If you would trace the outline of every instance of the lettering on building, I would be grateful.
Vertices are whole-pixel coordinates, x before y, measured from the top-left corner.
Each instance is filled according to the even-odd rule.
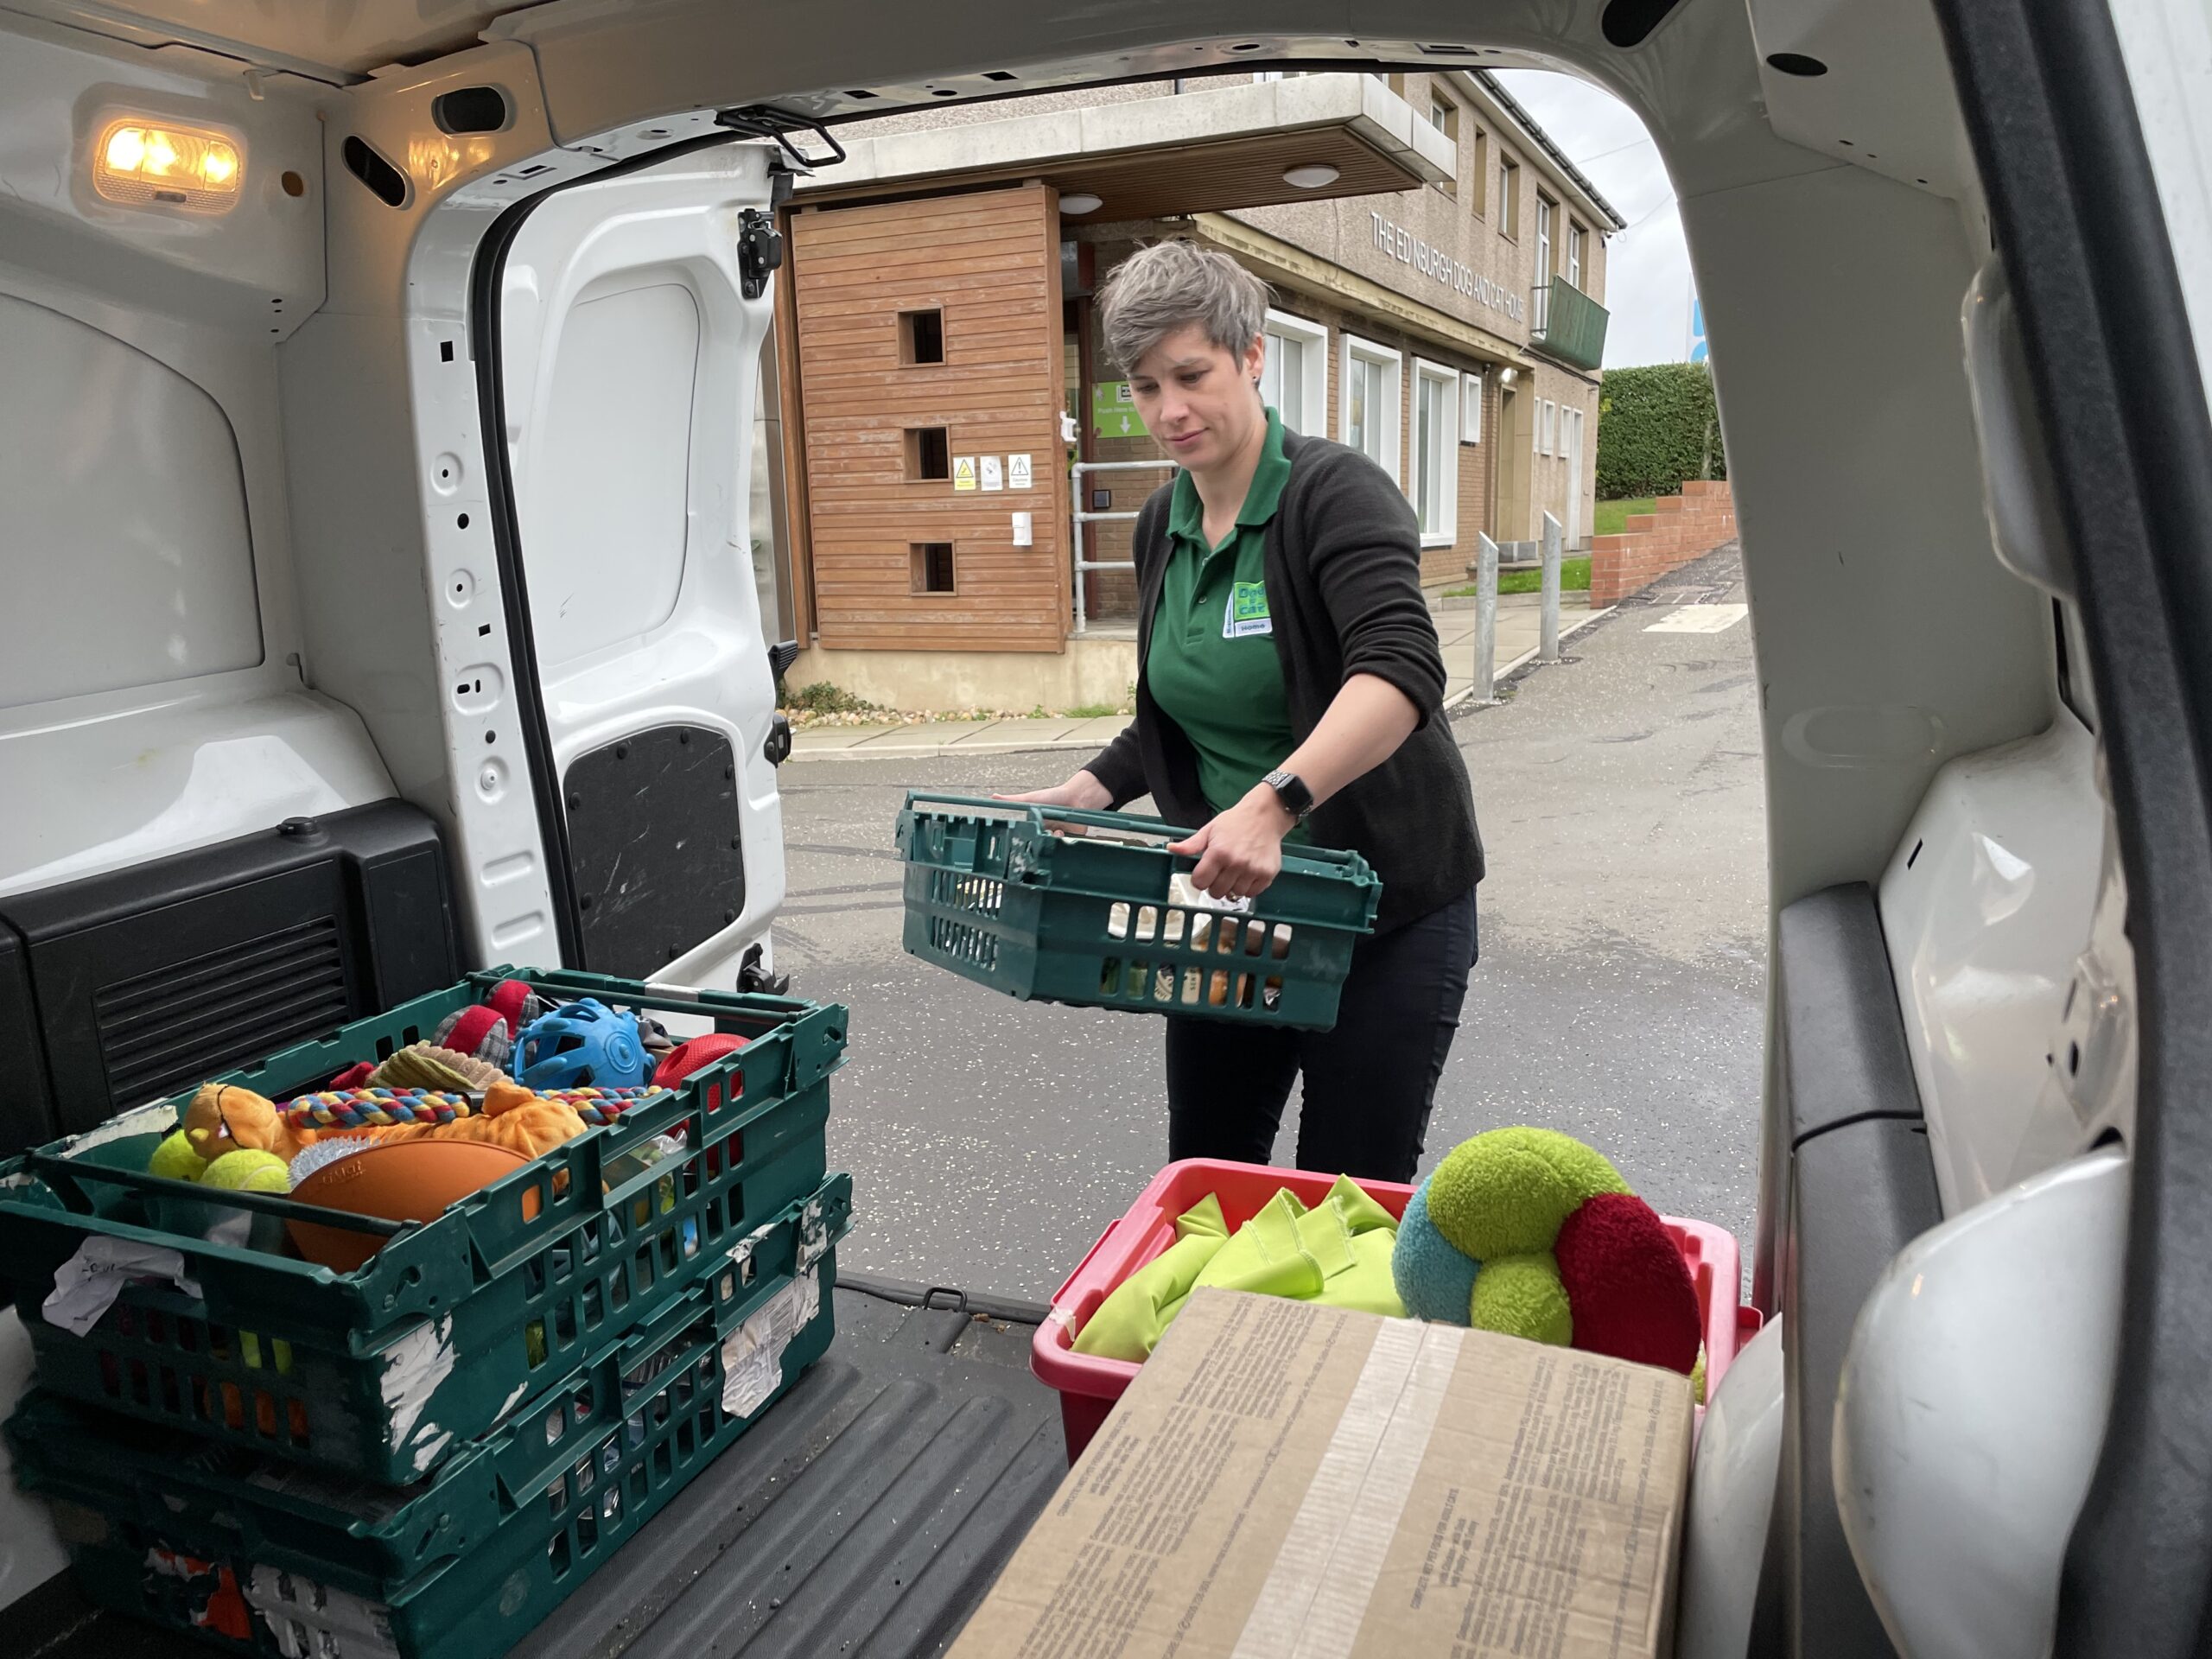
[[[1409,230],[1386,219],[1378,213],[1370,212],[1376,247],[1464,297],[1470,298],[1519,322],[1524,319],[1525,307],[1522,295],[1481,275],[1414,235]]]

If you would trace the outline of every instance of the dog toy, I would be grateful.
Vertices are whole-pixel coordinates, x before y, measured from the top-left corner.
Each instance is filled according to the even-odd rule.
[[[243,1087],[211,1083],[202,1085],[182,1116],[181,1130],[190,1150],[206,1162],[212,1162],[226,1152],[240,1148],[271,1152],[287,1163],[315,1138],[312,1127],[288,1122],[269,1100]]]
[[[1491,1331],[1692,1374],[1700,1358],[1700,1314],[1689,1273],[1662,1223],[1602,1154],[1564,1135],[1530,1127],[1492,1130],[1460,1144],[1417,1190],[1402,1220],[1392,1258],[1393,1278],[1409,1314]]]
[[[588,997],[564,1005],[524,1026],[517,1040],[512,1069],[517,1080],[537,1090],[588,1087],[632,1087],[646,1084],[654,1068],[634,1014],[614,1009]]]
[[[541,1096],[522,1084],[503,1081],[486,1091],[480,1109],[464,1099],[458,1112],[448,1097],[422,1109],[413,1121],[334,1130],[332,1134],[367,1145],[395,1144],[417,1139],[477,1142],[508,1148],[530,1159],[559,1146],[595,1127],[571,1101],[558,1096]],[[605,1097],[588,1095],[583,1103],[598,1116],[605,1112]],[[612,1122],[619,1112],[600,1119]]]
[[[505,1077],[499,1065],[473,1055],[424,1042],[399,1049],[370,1072],[365,1086],[399,1089],[421,1089],[461,1092],[481,1091]]]
[[[181,1128],[162,1141],[156,1147],[149,1166],[149,1173],[163,1179],[196,1183],[208,1166],[207,1161],[194,1150],[184,1130]]]
[[[454,1051],[504,1069],[523,1027],[549,1010],[550,1004],[537,995],[521,980],[506,980],[497,985],[483,1002],[450,1015],[434,1030],[429,1039],[434,1046]]]
[[[654,1086],[670,1088],[699,1070],[747,1046],[748,1039],[728,1033],[709,1033],[689,1039],[676,1046],[661,1059],[652,1077]],[[733,1093],[741,1092],[742,1076],[733,1078]]]
[[[283,1120],[296,1128],[333,1132],[384,1128],[442,1125],[478,1114],[478,1100],[473,1094],[417,1089],[364,1089],[325,1090],[294,1098],[279,1109]],[[522,1090],[570,1107],[587,1128],[618,1122],[632,1106],[666,1090],[649,1086],[637,1088]],[[517,1085],[501,1077],[483,1094],[486,1101],[496,1090],[512,1090]]]
[[[207,1165],[199,1182],[200,1185],[229,1191],[283,1192],[289,1190],[290,1179],[286,1161],[273,1152],[241,1149],[224,1154]]]

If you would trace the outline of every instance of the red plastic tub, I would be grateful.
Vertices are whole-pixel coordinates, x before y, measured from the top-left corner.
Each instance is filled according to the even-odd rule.
[[[1287,1187],[1309,1205],[1321,1203],[1336,1179],[1332,1175],[1218,1160],[1189,1160],[1169,1165],[1150,1183],[1124,1217],[1113,1223],[1052,1300],[1052,1314],[1038,1330],[1033,1344],[1033,1371],[1060,1395],[1069,1459],[1074,1462],[1140,1369],[1135,1363],[1075,1353],[1071,1341],[1109,1294],[1174,1242],[1174,1220],[1210,1192],[1217,1195],[1231,1232],[1251,1218],[1279,1190]],[[1738,1247],[1726,1230],[1693,1220],[1662,1217],[1691,1272],[1705,1328],[1708,1399],[1743,1342],[1759,1328],[1757,1311],[1738,1306],[1740,1274]],[[1415,1189],[1401,1184],[1363,1180],[1360,1185],[1395,1216],[1402,1216]]]

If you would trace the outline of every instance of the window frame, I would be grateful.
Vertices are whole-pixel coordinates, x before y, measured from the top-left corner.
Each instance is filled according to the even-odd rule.
[[[1383,369],[1385,405],[1381,432],[1382,454],[1370,456],[1402,487],[1402,408],[1404,402],[1403,353],[1345,331],[1338,356],[1339,378],[1338,385],[1338,442],[1351,446],[1350,387],[1354,363],[1373,363]]]
[[[1459,417],[1460,442],[1464,445],[1479,445],[1482,442],[1484,421],[1484,405],[1487,387],[1487,374],[1484,372],[1463,372],[1461,377],[1461,409]]]
[[[1419,397],[1423,382],[1440,387],[1437,409],[1448,428],[1436,446],[1439,475],[1435,527],[1420,532],[1421,544],[1425,550],[1452,546],[1458,539],[1458,495],[1461,372],[1446,364],[1415,357],[1412,407],[1415,439],[1409,496],[1419,518],[1424,470],[1427,459],[1419,446]]]
[[[1429,111],[1427,118],[1432,128],[1444,134],[1452,143],[1454,154],[1452,176],[1438,183],[1437,188],[1448,196],[1456,200],[1459,194],[1459,180],[1460,133],[1461,105],[1441,92],[1432,84],[1429,92]],[[1439,111],[1444,111],[1447,118],[1440,123],[1435,118]]]
[[[1568,232],[1567,278],[1572,287],[1586,295],[1589,291],[1583,280],[1586,265],[1585,252],[1587,244],[1588,230],[1570,215],[1567,220]]]
[[[1327,423],[1328,327],[1324,324],[1270,307],[1266,310],[1262,333],[1297,341],[1304,347],[1300,368],[1301,423],[1294,427],[1286,421],[1286,429],[1306,435],[1325,435]],[[1317,415],[1319,431],[1314,430]]]
[[[1501,146],[1497,168],[1500,200],[1497,223],[1499,233],[1510,241],[1518,242],[1518,213],[1520,165]]]

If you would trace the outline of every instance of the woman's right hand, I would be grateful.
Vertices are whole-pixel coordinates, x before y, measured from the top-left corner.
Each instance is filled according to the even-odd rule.
[[[995,796],[996,799],[1013,803],[1038,804],[1088,810],[1103,810],[1110,809],[1113,798],[1104,785],[1088,770],[1080,770],[1061,785],[1050,788],[1020,794]]]

